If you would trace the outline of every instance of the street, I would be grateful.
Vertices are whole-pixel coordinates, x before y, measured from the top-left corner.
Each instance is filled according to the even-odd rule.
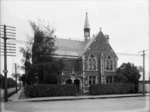
[[[91,99],[81,100],[63,101],[52,101],[34,102],[24,102],[18,101],[14,102],[2,103],[2,112],[149,112],[149,96],[145,97],[134,97],[122,98],[104,99]]]

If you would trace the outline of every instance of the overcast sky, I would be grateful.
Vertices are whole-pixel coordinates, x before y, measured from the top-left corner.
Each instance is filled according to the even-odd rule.
[[[55,35],[59,38],[65,38],[69,39],[70,38],[74,40],[83,40],[84,38],[83,31],[86,11],[87,9],[91,31],[91,35],[98,33],[101,27],[103,33],[109,35],[110,39],[110,43],[112,47],[117,54],[119,58],[118,65],[119,66],[124,62],[129,62],[133,63],[137,66],[142,66],[142,56],[127,56],[119,54],[121,53],[129,53],[138,54],[138,52],[145,49],[149,49],[149,5],[148,0],[93,0],[95,1],[89,0],[80,0],[82,1],[74,0],[62,0],[64,1],[56,0],[57,1],[51,0],[10,0],[1,0],[1,24],[5,24],[11,26],[15,26],[17,31],[16,32],[16,39],[26,41],[27,33],[32,37],[32,32],[31,28],[29,24],[29,20],[36,21],[39,19],[44,20],[51,25],[56,29]],[[13,69],[12,63],[16,62],[20,63],[21,54],[18,52],[19,46],[24,46],[24,44],[17,44],[17,57],[11,58],[13,57],[8,57],[8,63],[9,76],[12,71],[12,67]],[[146,71],[148,74],[148,55],[146,58]],[[1,59],[1,64],[3,64],[3,56]],[[147,56],[150,52],[146,52]],[[3,65],[0,69],[3,70]]]

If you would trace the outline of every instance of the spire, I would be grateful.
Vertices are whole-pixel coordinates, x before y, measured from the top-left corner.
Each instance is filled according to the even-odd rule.
[[[88,18],[88,13],[86,11],[86,16],[85,20],[84,29],[86,29],[86,28],[90,29]]]
[[[88,40],[90,37],[90,28],[88,18],[88,13],[86,11],[86,15],[84,27],[84,36],[85,40]]]

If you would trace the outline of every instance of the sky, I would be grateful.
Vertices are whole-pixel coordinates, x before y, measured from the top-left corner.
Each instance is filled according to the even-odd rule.
[[[75,40],[84,40],[84,32],[83,32],[86,10],[88,15],[91,32],[91,36],[98,33],[101,27],[103,33],[109,35],[110,40],[109,40],[112,47],[117,54],[119,59],[118,62],[118,67],[123,63],[129,62],[133,63],[137,66],[142,66],[143,63],[142,58],[138,52],[149,48],[149,5],[148,0],[79,0],[48,0],[1,0],[1,25],[5,24],[11,26],[16,26],[16,40],[27,41],[27,35],[32,37],[33,33],[30,26],[29,21],[35,21],[35,22],[39,19],[44,20],[46,24],[50,24],[55,30],[55,35],[59,38],[63,38]],[[23,47],[26,45],[17,43],[17,48],[16,57],[8,57],[8,77],[13,71],[14,73],[14,68],[13,63],[18,63],[18,65],[22,65],[20,61],[22,57],[21,53],[19,51],[19,47]],[[145,66],[146,72],[146,79],[148,79],[149,67],[149,51],[146,51],[146,56],[145,60],[146,64]],[[3,57],[1,57],[1,74],[3,69]],[[127,53],[130,55],[123,55],[123,53]],[[135,56],[129,54],[131,54],[138,54]]]

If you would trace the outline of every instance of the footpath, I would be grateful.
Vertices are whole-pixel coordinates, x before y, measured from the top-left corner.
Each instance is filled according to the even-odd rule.
[[[113,95],[92,95],[94,96],[90,95],[85,95],[73,96],[69,96],[53,97],[40,97],[32,98],[28,98],[25,96],[23,88],[21,89],[16,93],[10,97],[9,96],[8,101],[15,101],[30,102],[35,102],[50,101],[64,101],[73,100],[77,100],[92,99],[102,99],[119,98],[134,97],[143,97],[143,94],[142,93],[132,94],[119,94],[115,95],[117,94]],[[145,96],[149,96],[150,94],[148,93],[147,92]]]
[[[12,88],[10,88],[7,90],[8,96],[11,94],[16,92],[16,88],[14,87]],[[0,87],[0,101],[4,99],[4,89],[1,89]],[[17,89],[17,92],[20,88],[19,86]]]

